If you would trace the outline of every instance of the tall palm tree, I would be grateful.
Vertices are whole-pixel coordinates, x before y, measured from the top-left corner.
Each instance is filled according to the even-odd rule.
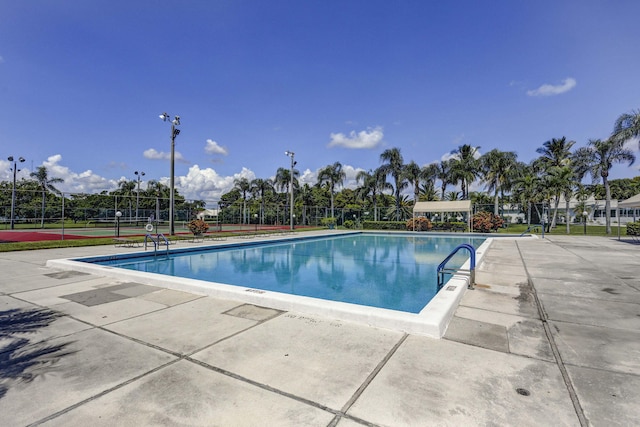
[[[251,190],[251,185],[249,180],[244,177],[234,179],[234,186],[233,188],[238,190],[242,195],[243,203],[242,220],[243,224],[249,223],[247,222],[248,217],[246,209],[246,203],[247,195]]]
[[[414,206],[418,202],[420,190],[420,183],[424,178],[425,172],[416,162],[412,161],[405,165],[403,170],[404,178],[411,183],[414,191]]]
[[[435,187],[435,183],[439,172],[439,168],[437,163],[432,163],[422,167],[420,175],[421,176],[420,181],[424,184],[421,186],[419,186],[418,201],[431,201],[438,200],[438,196]]]
[[[469,200],[469,188],[471,185],[480,174],[480,164],[478,158],[477,160],[479,147],[473,147],[467,144],[465,144],[457,148],[451,164],[451,175],[455,183],[460,182],[461,184],[462,200]]]
[[[264,224],[264,216],[265,208],[264,210],[265,201],[265,197],[266,193],[273,190],[273,183],[270,179],[266,179],[256,178],[250,182],[250,190],[255,196],[259,197],[260,201],[260,224]]]
[[[619,116],[614,125],[614,130],[612,136],[613,139],[622,141],[622,143],[626,142],[629,139],[636,137],[640,137],[640,110],[636,110]]]
[[[391,148],[386,150],[380,155],[380,159],[383,164],[381,165],[381,169],[384,173],[393,177],[394,181],[394,189],[396,205],[396,220],[399,221],[402,219],[401,214],[401,200],[402,202],[401,192],[407,185],[403,175],[404,165],[404,161],[399,148]]]
[[[330,197],[331,217],[335,217],[334,212],[334,199],[335,187],[343,184],[346,174],[343,170],[343,166],[340,162],[336,162],[333,164],[325,167],[319,170],[318,175],[318,181],[321,185],[325,183],[329,186]]]
[[[297,194],[296,199],[302,203],[302,224],[305,225],[307,224],[307,218],[306,213],[308,208],[313,205],[313,190],[311,186],[307,183],[299,188]]]
[[[611,138],[604,141],[598,139],[590,140],[587,148],[590,152],[584,151],[583,155],[589,156],[589,160],[591,176],[595,179],[601,177],[605,192],[606,230],[607,235],[611,233],[611,215],[610,211],[611,193],[609,182],[608,180],[609,172],[614,163],[624,163],[633,164],[635,160],[635,155],[629,150],[624,148],[624,144],[625,140],[620,138]]]
[[[378,221],[378,214],[377,203],[378,195],[383,193],[386,190],[392,190],[393,188],[390,184],[386,182],[386,174],[379,168],[374,171],[370,169],[368,172],[363,170],[358,172],[356,176],[356,182],[362,182],[362,184],[357,190],[357,194],[364,199],[370,194],[371,196],[374,215],[374,221]]]
[[[575,141],[568,141],[564,136],[558,139],[554,138],[542,144],[544,145],[535,151],[541,155],[536,161],[536,165],[543,169],[554,167],[566,166],[571,157],[571,149],[575,143]]]
[[[118,183],[118,189],[110,193],[114,195],[120,196],[122,201],[126,202],[128,199],[130,209],[129,213],[129,217],[131,217],[131,201],[134,199],[136,187],[136,182],[131,180],[122,179]]]
[[[60,178],[49,178],[48,171],[45,166],[40,166],[36,168],[36,171],[31,173],[30,176],[36,179],[41,189],[42,195],[41,229],[44,228],[44,222],[46,202],[46,196],[47,192],[52,192],[55,194],[60,194],[60,191],[53,184],[65,182]]]
[[[540,200],[541,202],[539,189],[540,185],[540,178],[533,170],[533,168],[527,165],[521,165],[518,176],[515,179],[513,185],[513,190],[517,198],[522,204],[526,206],[527,214],[527,223],[529,227],[531,224],[531,208],[534,203]]]
[[[437,170],[436,178],[441,181],[441,197],[444,201],[446,190],[447,185],[453,183],[452,170],[451,172],[452,161],[451,159],[442,161],[438,164],[436,164]]]
[[[564,136],[560,138],[554,138],[542,144],[544,145],[535,151],[542,155],[534,161],[534,166],[538,172],[548,175],[553,175],[544,180],[550,184],[553,191],[553,197],[555,200],[555,206],[553,211],[552,218],[548,226],[549,229],[556,226],[556,222],[560,196],[566,188],[566,185],[559,182],[559,179],[573,180],[574,177],[566,171],[560,174],[560,169],[571,166],[573,156],[571,150],[576,141],[568,141]]]
[[[509,187],[511,183],[510,181],[517,164],[517,156],[515,152],[505,152],[497,149],[493,149],[480,158],[480,162],[483,176],[483,180],[487,185],[488,192],[494,191],[494,214],[499,216],[499,194],[503,193],[504,189]]]

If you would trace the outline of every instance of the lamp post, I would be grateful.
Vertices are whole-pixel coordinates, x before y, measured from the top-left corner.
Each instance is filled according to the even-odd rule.
[[[119,211],[118,210],[115,214],[116,218],[116,237],[120,237],[120,218],[122,215],[123,214]]]
[[[294,197],[293,189],[294,175],[294,167],[296,163],[294,160],[295,153],[291,151],[285,151],[285,155],[289,156],[291,160],[290,173],[290,230],[294,229],[293,219]]]
[[[10,229],[13,230],[14,228],[15,203],[16,193],[16,175],[19,170],[17,168],[17,164],[18,162],[22,163],[26,161],[23,157],[19,157],[16,161],[12,155],[8,157],[9,162],[13,162],[13,178],[12,193],[11,204],[10,225]]]
[[[582,214],[583,216],[583,220],[584,234],[586,237],[587,223],[587,219],[588,213],[585,209]]]
[[[136,208],[136,226],[139,216],[139,198],[140,186],[141,176],[145,176],[145,172],[141,172],[135,171],[134,173],[137,177],[137,187]]]
[[[170,137],[171,141],[171,156],[170,163],[171,161],[170,178],[170,197],[169,214],[170,228],[169,233],[172,237],[175,233],[174,224],[174,206],[175,170],[175,138],[180,134],[180,130],[175,127],[180,125],[180,117],[176,115],[172,121],[171,119],[171,133]],[[165,122],[169,119],[169,115],[165,112],[158,116]]]

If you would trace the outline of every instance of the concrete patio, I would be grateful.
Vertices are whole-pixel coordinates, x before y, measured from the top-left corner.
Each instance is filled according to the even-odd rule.
[[[50,259],[115,253],[133,249],[95,247],[0,253],[0,410],[2,425],[119,426],[133,425],[234,426],[429,426],[433,425],[604,426],[636,426],[640,416],[640,246],[612,238],[548,236],[544,239],[496,240],[477,269],[477,289],[467,291],[444,337],[440,340],[295,312],[288,312],[88,274],[50,269],[44,265]]]

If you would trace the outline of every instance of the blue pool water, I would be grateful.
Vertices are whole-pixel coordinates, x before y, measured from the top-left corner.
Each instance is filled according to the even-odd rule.
[[[308,238],[248,245],[229,245],[223,247],[172,254],[168,257],[163,255],[125,258],[112,260],[89,260],[95,263],[133,270],[187,278],[317,298],[415,313],[419,313],[437,292],[437,266],[458,244],[467,243],[477,248],[486,238],[453,237],[377,234],[364,233],[318,238]],[[468,252],[461,251],[446,266],[459,268],[468,258]]]

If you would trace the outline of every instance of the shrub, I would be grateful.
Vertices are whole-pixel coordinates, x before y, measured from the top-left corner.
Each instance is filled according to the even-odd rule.
[[[352,229],[355,228],[355,222],[352,220],[346,220],[343,222],[343,226],[348,229]]]
[[[406,229],[410,231],[428,231],[432,229],[432,224],[430,220],[425,217],[414,217],[416,218],[409,219],[406,223]]]
[[[321,224],[330,228],[334,228],[337,222],[336,218],[332,217],[328,217],[321,219]]]
[[[397,230],[406,231],[406,223],[402,221],[363,221],[363,229],[378,230]]]
[[[503,219],[489,212],[479,212],[472,216],[472,222],[473,230],[479,232],[489,232],[494,231],[501,227],[504,223]]]
[[[207,232],[209,228],[209,226],[207,223],[200,219],[196,219],[189,222],[188,227],[189,229],[194,235],[203,234]]]
[[[640,222],[635,222],[633,223],[628,223],[626,226],[626,234],[630,236],[640,236]]]

